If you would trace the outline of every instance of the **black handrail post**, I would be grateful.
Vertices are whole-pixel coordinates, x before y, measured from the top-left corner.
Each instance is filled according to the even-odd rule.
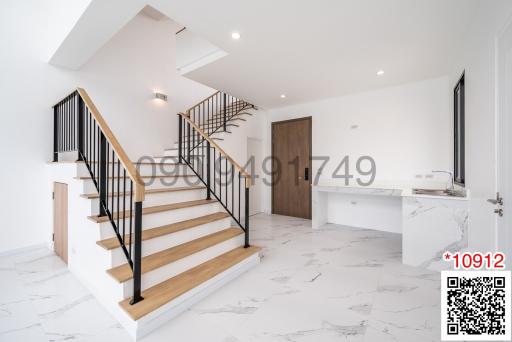
[[[84,104],[82,99],[80,95],[77,93],[78,101],[78,161],[82,161],[84,160],[83,156],[84,152],[83,148],[84,146]]]
[[[247,183],[250,180],[246,178],[245,181],[245,245],[244,247],[246,248],[250,247],[249,240],[249,187]]]
[[[53,107],[54,113],[54,132],[53,151],[53,162],[58,162],[58,137],[59,133],[58,116],[58,112],[57,105]]]
[[[188,163],[190,163],[191,149],[191,140],[190,142],[191,136],[190,138],[191,131],[190,126],[190,122],[187,122],[187,141],[188,139],[187,147]]]
[[[102,131],[100,137],[100,146],[99,144],[100,152],[100,159],[99,161],[100,165],[99,186],[100,190],[99,211],[99,216],[106,216],[105,206],[107,202],[106,183],[107,184],[106,174],[107,162],[106,160],[107,148],[106,138]]]
[[[207,157],[206,155],[207,161],[207,180],[206,184],[207,190],[207,195],[206,199],[209,200],[211,199],[210,177],[210,143],[211,142],[207,141]]]
[[[183,145],[182,138],[182,127],[183,119],[181,115],[179,114],[178,113],[179,121],[179,132],[178,151],[178,162],[181,163],[183,159],[182,148],[182,143]]]
[[[142,219],[142,202],[135,202],[134,234],[135,235],[134,244],[133,271],[133,296],[130,302],[131,305],[135,304],[143,300],[143,298],[141,295],[141,259]]]
[[[223,112],[223,124],[224,132],[226,132],[226,114],[227,110],[226,105],[227,107],[226,98],[226,93],[224,93],[223,96],[224,107]]]

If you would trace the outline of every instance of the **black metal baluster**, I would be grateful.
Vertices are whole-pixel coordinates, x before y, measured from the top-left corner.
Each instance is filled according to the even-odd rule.
[[[135,202],[135,220],[134,225],[135,233],[134,231],[135,237],[134,255],[133,262],[133,282],[134,292],[132,300],[131,299],[130,304],[135,304],[143,299],[141,295],[141,251],[142,229],[142,202]]]
[[[226,208],[228,204],[228,179],[227,158],[225,158],[225,194]]]
[[[94,153],[93,159],[94,159],[93,163],[93,168],[94,172],[93,173],[93,178],[95,182],[96,180],[97,170],[96,170],[98,165],[96,157],[97,157],[96,141],[97,137],[96,126],[95,120],[94,122],[93,145],[93,155]],[[95,185],[97,186],[97,182]]]
[[[75,108],[75,97],[73,93],[72,100],[70,101],[71,111],[71,119],[72,145],[72,150],[75,150],[76,148],[76,131],[75,127],[76,123],[75,113],[76,115]]]
[[[241,174],[239,170],[238,173],[238,203],[239,201],[238,210],[238,220],[241,221],[241,214],[240,216],[241,210]]]
[[[191,153],[190,146],[191,148],[190,141],[191,137],[190,136],[191,129],[190,124],[190,122],[187,122],[187,146],[188,162],[190,165],[190,151]]]
[[[53,110],[54,114],[54,128],[53,134],[54,132],[53,143],[53,162],[58,162],[58,148],[59,150],[58,143],[58,132],[59,128],[58,121],[58,106],[54,106]]]
[[[62,102],[62,104],[60,108],[61,110],[62,129],[62,151],[65,152],[66,150],[66,123],[65,106],[65,102]]]
[[[207,149],[206,153],[207,157],[207,180],[206,184],[207,188],[207,195],[206,199],[211,199],[211,183],[210,172],[211,174],[210,166],[211,168],[210,159],[210,143],[207,139]]]
[[[108,214],[109,210],[109,165],[110,146],[107,140],[106,159],[106,182],[105,180],[106,188],[106,194],[107,194],[105,206],[106,206],[106,211]],[[115,189],[111,189],[112,194],[114,192],[113,190]]]
[[[125,216],[126,210],[126,169],[123,168],[123,215],[124,215],[122,223],[122,229],[123,235],[122,233],[123,242],[124,244],[125,238],[125,226],[126,214]]]
[[[100,168],[99,172],[100,204],[100,216],[106,216],[105,206],[107,201],[106,184],[107,181],[106,176],[106,170],[107,166],[106,161],[106,138],[102,131],[100,137],[100,154],[99,159]]]
[[[81,97],[77,95],[78,105],[78,160],[80,161],[84,161],[84,114],[83,101]]]
[[[64,103],[60,106],[61,113],[62,131],[62,150],[60,151],[65,151],[66,149],[66,144],[65,146],[66,140],[66,131],[65,120]]]
[[[117,161],[117,225],[119,231],[119,222],[121,214],[120,207],[120,195],[121,197],[120,188],[120,161],[118,156]]]
[[[69,151],[69,111],[68,104],[67,100],[64,104],[65,111],[66,129],[65,137],[66,139],[66,149],[65,147],[66,152]]]
[[[62,104],[64,124],[64,151],[67,151],[68,149],[68,123],[67,102],[63,101],[65,102]]]
[[[182,137],[182,129],[183,119],[181,115],[179,114],[178,113],[179,123],[179,132],[178,151],[178,162],[181,163],[183,158],[182,149],[182,142],[183,144]]]
[[[68,98],[66,102],[67,118],[67,151],[71,151],[71,140],[72,138],[71,133],[72,135],[71,128],[71,103],[69,95]]]
[[[133,208],[133,182],[134,181],[130,180],[130,212],[129,231],[129,256],[131,260],[132,254],[132,238],[133,230],[132,232]]]
[[[234,166],[235,165],[231,164],[231,192],[232,196],[231,203],[231,213],[234,213]]]
[[[195,143],[196,131],[195,128],[192,132],[192,148],[191,146],[192,152],[192,158],[191,163],[192,161],[192,166],[194,169],[195,163],[195,155],[194,151]],[[192,122],[195,122],[196,112],[196,108],[195,106],[193,112],[194,117],[194,121]]]
[[[213,173],[214,171],[213,178],[213,190],[214,196],[216,193],[216,182],[217,184],[216,177],[216,150],[217,149],[213,148],[214,156],[213,160],[214,162]]]
[[[92,118],[91,113],[87,110],[89,126],[89,149],[88,155],[89,163],[90,164],[93,158],[92,153],[92,143],[93,145],[92,136]],[[90,170],[92,170],[92,165],[89,165]]]
[[[247,248],[250,246],[249,243],[249,190],[248,181],[249,181],[246,176],[245,179],[245,246],[243,247]]]
[[[114,213],[115,213],[114,207],[115,201],[115,193],[120,191],[118,190],[120,189],[115,189],[115,171],[114,173],[115,160],[116,154],[115,156],[115,152],[112,148],[112,154],[111,163],[108,165],[111,170],[110,180],[111,184],[111,194],[110,196],[111,202],[110,211],[112,216],[113,214]],[[117,234],[118,233],[118,229],[116,229]]]
[[[221,201],[222,203],[222,153],[221,155],[219,150],[219,198]]]
[[[224,102],[223,119],[223,124],[224,132],[226,132],[226,121],[227,109],[226,105],[227,107],[226,98],[226,93],[224,93]]]

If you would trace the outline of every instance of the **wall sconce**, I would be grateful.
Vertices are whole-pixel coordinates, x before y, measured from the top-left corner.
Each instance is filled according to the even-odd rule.
[[[166,102],[167,102],[167,95],[162,93],[156,92],[155,93],[155,98],[158,99],[162,100]]]

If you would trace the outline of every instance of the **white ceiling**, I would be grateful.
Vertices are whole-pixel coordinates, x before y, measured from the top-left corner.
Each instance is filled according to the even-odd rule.
[[[254,1],[224,0],[209,1],[199,0],[176,1],[153,0],[151,4],[170,17],[229,53],[226,57],[187,74],[188,77],[217,89],[225,90],[267,108],[286,105],[410,82],[447,74],[452,60],[481,1],[477,0],[261,0]],[[238,42],[230,39],[233,31],[240,32],[241,38]],[[380,78],[375,75],[380,68],[386,71]],[[287,95],[286,99],[279,98],[282,93]]]
[[[191,72],[188,77],[217,89],[224,90],[264,108],[271,108],[415,81],[447,74],[470,23],[478,11],[478,6],[489,4],[486,0],[219,0],[212,1],[196,0],[92,0],[86,11],[51,59],[54,64],[77,69],[116,32],[148,4],[191,31],[227,52],[227,56]],[[144,14],[161,20],[160,14],[147,7]],[[240,31],[241,39],[237,41],[230,39],[233,31]],[[375,75],[380,68],[386,71],[380,78]],[[284,100],[279,97],[284,93],[288,96]]]

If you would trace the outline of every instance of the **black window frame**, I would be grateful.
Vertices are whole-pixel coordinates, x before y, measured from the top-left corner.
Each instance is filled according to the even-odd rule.
[[[454,176],[454,182],[461,186],[465,186],[465,72],[463,72],[453,91],[454,107]]]

